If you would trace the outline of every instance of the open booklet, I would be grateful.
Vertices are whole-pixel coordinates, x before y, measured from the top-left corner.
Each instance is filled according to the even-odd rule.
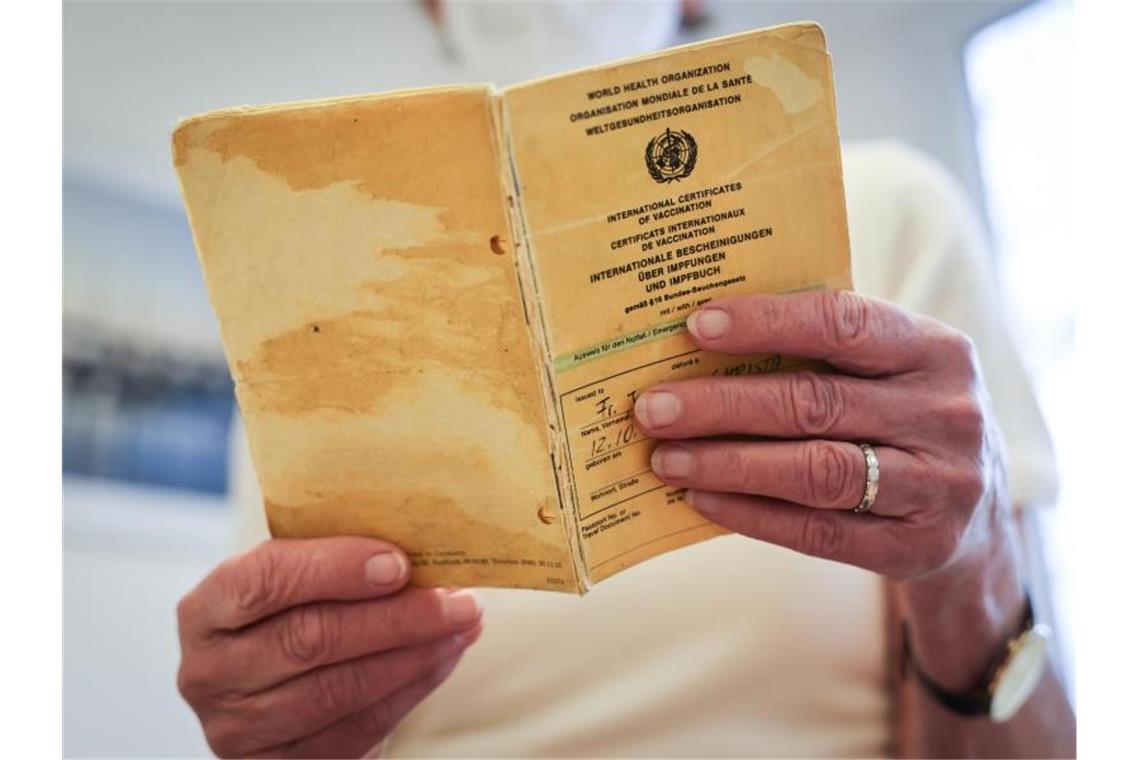
[[[661,381],[704,375],[770,372],[804,365],[792,356],[719,356],[694,349],[684,319],[700,303],[723,295],[850,287],[850,261],[830,58],[819,26],[801,22],[714,40],[506,88],[457,86],[220,111],[184,120],[173,134],[173,152],[203,272],[216,313],[273,536],[298,537],[355,534],[387,538],[408,551],[418,584],[521,587],[575,592],[648,558],[725,532],[686,506],[682,492],[657,481],[648,465],[654,442],[641,434],[630,412],[637,393]]]

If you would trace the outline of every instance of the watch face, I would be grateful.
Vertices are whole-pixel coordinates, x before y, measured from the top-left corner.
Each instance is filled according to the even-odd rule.
[[[1048,656],[1047,646],[1047,637],[1041,626],[1025,633],[1015,644],[1008,660],[997,677],[991,704],[991,719],[1000,722],[1008,720],[1018,711],[1034,690],[1044,671]]]

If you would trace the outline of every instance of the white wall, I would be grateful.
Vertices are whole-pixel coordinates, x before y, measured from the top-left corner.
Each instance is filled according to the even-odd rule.
[[[91,333],[112,334],[127,337],[140,347],[177,352],[185,356],[213,359],[222,355],[220,336],[199,270],[190,232],[180,209],[148,202],[130,195],[112,191],[104,182],[64,175],[63,192],[64,317],[66,333],[82,325],[78,338]]]
[[[175,689],[179,653],[174,609],[181,595],[194,586],[231,549],[230,510],[221,499],[99,481],[70,478],[64,481],[64,756],[139,757],[196,757],[210,754],[195,717]]]

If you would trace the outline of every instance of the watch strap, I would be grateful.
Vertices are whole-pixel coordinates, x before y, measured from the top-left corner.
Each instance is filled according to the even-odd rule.
[[[967,691],[953,691],[942,686],[922,669],[914,655],[910,640],[909,627],[904,620],[902,624],[902,657],[903,667],[912,671],[919,682],[932,697],[942,705],[953,712],[967,716],[989,715],[993,697],[992,688],[998,673],[1009,657],[1009,643],[1033,628],[1035,624],[1031,599],[1027,593],[1025,607],[1018,633],[1006,641],[987,667],[986,675],[979,686]]]

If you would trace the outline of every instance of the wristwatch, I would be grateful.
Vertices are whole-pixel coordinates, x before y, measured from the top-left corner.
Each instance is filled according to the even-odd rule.
[[[995,722],[1004,722],[1013,717],[1032,694],[1044,673],[1048,658],[1048,641],[1050,633],[1048,627],[1035,621],[1031,602],[1027,596],[1026,606],[1018,634],[1007,641],[993,660],[981,685],[967,692],[954,692],[943,687],[921,669],[912,652],[908,627],[904,621],[902,632],[902,655],[904,668],[911,670],[928,693],[942,705],[959,714],[969,716],[987,716]]]

